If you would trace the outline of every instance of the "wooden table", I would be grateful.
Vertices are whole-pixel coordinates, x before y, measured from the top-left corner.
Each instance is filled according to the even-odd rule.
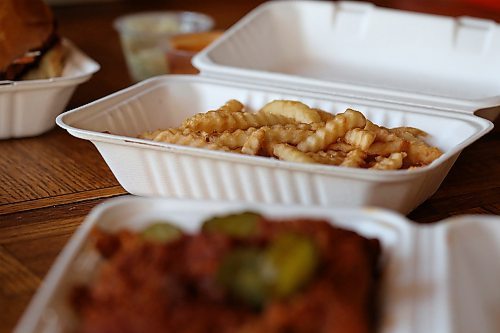
[[[108,198],[125,194],[94,147],[88,142],[74,138],[61,129],[57,128],[45,134],[34,138],[0,141],[0,332],[8,332],[12,330],[55,258],[74,231],[93,207]],[[205,12],[216,19],[218,29],[226,29],[262,1],[254,0],[220,1],[173,0],[160,2],[148,1],[131,1],[61,7],[55,8],[61,34],[70,39],[91,57],[101,64],[102,69],[92,80],[78,88],[68,107],[70,109],[91,101],[130,85],[116,32],[112,28],[113,19],[125,13],[150,9],[181,9]],[[435,195],[408,216],[417,222],[433,222],[452,215],[476,213],[500,214],[500,139],[499,130],[495,129],[464,151]],[[458,3],[451,0],[374,1],[379,5],[422,12],[443,14],[455,16],[468,15],[493,19],[500,22],[500,12]]]

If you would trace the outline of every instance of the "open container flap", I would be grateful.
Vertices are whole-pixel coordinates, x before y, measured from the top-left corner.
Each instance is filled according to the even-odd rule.
[[[500,275],[500,216],[486,215],[462,215],[445,219],[431,225],[413,225],[413,279],[417,282],[412,293],[413,303],[413,323],[412,332],[452,332],[456,333],[477,332],[500,332],[500,290],[498,286]]]
[[[337,2],[309,1],[274,1],[260,6],[247,15],[230,29],[218,40],[194,57],[193,62],[203,75],[228,78],[239,81],[251,81],[304,90],[351,96],[471,113],[479,109],[500,106],[500,26],[493,21],[467,17],[456,18],[408,12],[377,7],[369,3],[345,1]],[[487,118],[494,119],[500,110],[491,110]]]
[[[451,322],[450,331],[458,333],[475,332],[500,332],[500,288],[498,288],[498,282],[500,278],[500,216],[474,215],[465,215],[445,219],[434,227],[442,236],[439,243],[446,244],[446,258],[448,276],[446,289],[450,306]]]

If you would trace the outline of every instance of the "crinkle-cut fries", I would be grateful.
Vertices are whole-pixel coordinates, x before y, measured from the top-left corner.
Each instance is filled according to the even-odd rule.
[[[366,168],[380,170],[412,169],[427,165],[443,154],[438,148],[428,145],[422,138],[428,134],[414,127],[387,128],[374,124],[359,111],[348,109],[344,112],[334,115],[326,111],[310,107],[298,101],[284,100],[276,100],[267,104],[257,112],[246,111],[244,105],[233,98],[216,110],[197,114],[185,120],[179,128],[162,129],[140,134],[139,138],[157,141],[236,153],[271,157],[287,161],[306,163],[316,163],[347,167]]]

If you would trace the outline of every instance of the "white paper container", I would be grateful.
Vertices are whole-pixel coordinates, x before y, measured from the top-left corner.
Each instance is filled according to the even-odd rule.
[[[479,109],[500,106],[500,26],[493,21],[468,17],[455,18],[407,12],[399,10],[377,7],[369,3],[349,1],[273,1],[265,3],[248,14],[216,41],[193,58],[193,64],[206,76],[230,78],[242,81],[264,82],[268,85],[283,86],[318,92],[341,94],[405,104],[420,105],[471,113]],[[500,112],[500,107],[481,112],[481,116],[494,120]]]
[[[110,231],[125,229],[140,230],[153,220],[163,219],[176,223],[188,232],[195,232],[203,219],[213,215],[251,209],[272,217],[298,217],[325,218],[334,224],[357,232],[365,236],[378,238],[381,242],[383,251],[381,260],[382,276],[380,303],[380,322],[378,333],[397,332],[421,333],[434,332],[498,332],[500,325],[497,319],[500,300],[497,284],[500,277],[500,218],[489,216],[465,216],[449,219],[430,226],[417,225],[399,215],[379,209],[333,209],[322,207],[308,207],[193,201],[166,200],[124,197],[110,200],[94,209],[60,254],[15,330],[18,333],[71,331],[75,324],[75,316],[68,304],[68,292],[76,283],[85,283],[95,271],[99,258],[87,244],[90,231],[96,225]]]
[[[84,54],[68,40],[63,40],[63,45],[68,53],[62,76],[56,78],[41,80],[14,81],[10,84],[0,84],[0,139],[25,137],[38,135],[45,132],[54,127],[56,118],[64,109],[77,86],[86,81],[100,68],[98,64]]]
[[[500,278],[500,216],[470,215],[472,216],[460,216],[447,219],[445,225],[440,226],[443,242],[447,243],[447,252],[450,281],[449,288],[452,318],[452,331],[457,333],[476,332],[500,332],[500,289],[498,285]]]
[[[436,191],[462,149],[492,129],[493,125],[489,121],[471,115],[447,112],[421,107],[413,107],[353,98],[311,93],[246,84],[240,84],[198,76],[165,76],[149,80],[59,116],[56,123],[73,135],[93,142],[122,186],[133,195],[151,196],[309,205],[378,206],[408,213]],[[238,99],[251,110],[257,110],[272,99],[288,99],[299,100],[309,105],[338,113],[350,107],[360,110],[375,123],[390,127],[403,126],[415,126],[429,133],[428,141],[442,150],[444,154],[430,165],[416,170],[383,171],[285,162],[274,159],[221,152],[144,140],[135,138],[140,133],[158,128],[177,127],[183,119],[196,113],[214,109],[232,98]]]

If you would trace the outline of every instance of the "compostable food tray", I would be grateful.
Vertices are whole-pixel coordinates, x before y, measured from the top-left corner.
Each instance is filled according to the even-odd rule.
[[[99,70],[100,66],[77,48],[73,43],[64,38],[63,43],[66,54],[64,67],[62,76],[49,79],[18,81],[1,81],[0,86],[0,139],[27,137],[42,134],[55,126],[55,118],[63,111],[77,86],[90,79],[93,74]]]
[[[469,113],[475,112],[490,120],[496,118],[500,112],[500,25],[490,20],[468,17],[450,17],[410,12],[380,7],[362,1],[272,1],[263,4],[246,15],[232,27],[220,38],[193,58],[193,62],[202,75],[249,82],[266,82],[264,84],[332,94],[340,94],[404,104],[417,105]]]
[[[500,219],[496,216],[474,215],[449,218],[432,225],[417,225],[398,214],[375,208],[351,209],[342,208],[308,207],[238,203],[124,197],[110,200],[96,207],[89,215],[60,254],[18,325],[15,332],[71,332],[78,323],[69,303],[69,292],[76,284],[88,283],[100,261],[99,257],[89,244],[88,240],[91,230],[97,226],[111,232],[123,229],[140,230],[153,221],[167,221],[177,224],[187,232],[196,232],[203,220],[214,215],[250,210],[256,211],[272,218],[301,217],[326,219],[335,225],[355,231],[365,236],[379,238],[382,246],[381,268],[382,272],[381,291],[379,298],[379,323],[378,332],[411,332],[415,333],[432,332],[497,332],[500,328],[497,318],[500,301],[500,294],[496,287],[500,274],[500,241]]]
[[[130,193],[143,196],[156,196],[192,199],[203,199],[311,205],[378,206],[408,213],[435,192],[462,150],[494,127],[491,122],[473,115],[371,100],[268,87],[254,84],[229,82],[225,80],[200,76],[179,76],[171,75],[151,79],[89,104],[63,114],[57,118],[57,123],[75,136],[93,142],[121,185]],[[263,157],[242,155],[151,141],[137,138],[140,133],[161,128],[178,127],[183,119],[196,113],[214,109],[233,98],[241,101],[250,110],[256,111],[266,103],[275,99],[299,100],[311,106],[338,113],[348,108],[357,109],[373,122],[388,127],[415,126],[429,133],[427,141],[445,153],[430,165],[412,170],[382,171],[288,162]]]

